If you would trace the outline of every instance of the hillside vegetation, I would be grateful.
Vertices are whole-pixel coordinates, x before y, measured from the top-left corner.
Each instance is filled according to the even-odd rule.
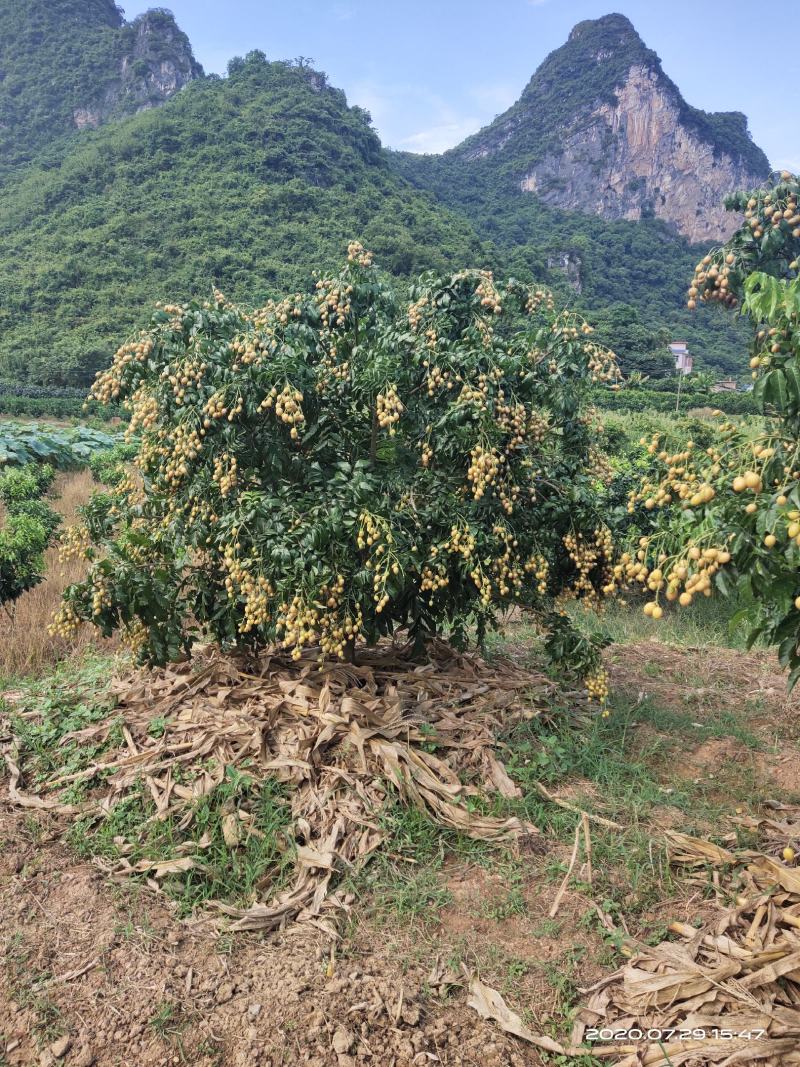
[[[268,62],[259,52],[231,67],[230,77],[197,80],[165,106],[82,135],[58,169],[32,168],[16,183],[5,187],[0,210],[0,287],[4,294],[0,315],[0,375],[59,384],[85,383],[110,357],[116,341],[147,314],[145,308],[170,293],[183,300],[218,286],[233,298],[261,301],[281,287],[296,287],[309,280],[311,265],[336,262],[351,235],[360,233],[392,273],[404,275],[464,263],[485,264],[488,255],[470,225],[394,175],[363,110],[348,107],[343,93],[328,86],[323,76],[293,64]]]
[[[50,166],[68,149],[63,140],[75,128],[82,116],[91,123],[123,116],[164,101],[164,94],[151,78],[165,60],[174,64],[180,80],[201,76],[203,70],[194,60],[188,38],[178,29],[171,14],[160,8],[127,24],[113,0],[16,0],[0,4],[0,178],[44,149]]]
[[[543,151],[561,123],[579,120],[594,101],[609,95],[633,60],[659,65],[628,22],[620,32],[614,16],[578,25],[566,45],[546,59],[506,118],[517,123],[514,147],[497,160],[466,158],[487,130],[441,157],[412,156],[383,150],[366,111],[348,106],[344,94],[304,63],[269,62],[261,51],[231,62],[228,78],[202,77],[186,38],[162,8],[127,24],[110,0],[0,1],[0,276],[0,382],[55,388],[87,386],[97,369],[108,364],[119,338],[146,320],[154,301],[208,295],[216,285],[234,299],[258,304],[282,290],[305,287],[312,262],[324,269],[338,259],[350,238],[374,250],[385,271],[397,278],[467,265],[546,284],[596,322],[603,340],[620,351],[623,369],[658,377],[673,371],[664,342],[677,335],[688,340],[700,366],[736,374],[746,345],[738,322],[709,309],[690,317],[685,308],[682,284],[699,253],[666,224],[654,219],[615,221],[547,206],[534,195],[522,193],[515,177],[524,161]],[[708,116],[685,105],[684,119],[732,154],[766,163],[736,116]],[[182,91],[155,82],[161,59],[168,63]],[[89,107],[100,129],[75,129],[77,109]],[[585,56],[613,46],[611,58],[591,67]],[[15,412],[41,412],[28,398],[14,399]]]
[[[628,359],[622,358],[623,369],[658,375],[673,372],[665,342],[677,338],[687,340],[702,364],[728,374],[741,373],[746,339],[739,322],[711,307],[690,314],[685,305],[685,281],[698,257],[698,250],[659,219],[609,220],[550,207],[521,189],[511,177],[498,171],[489,159],[456,164],[452,157],[393,153],[391,159],[398,172],[421,189],[431,189],[441,203],[470,221],[479,235],[496,248],[508,270],[524,278],[534,276],[563,291],[568,283],[560,264],[566,256],[577,271],[580,291],[571,297],[602,329],[604,324],[621,326]],[[606,332],[603,340],[616,347],[619,334]],[[660,349],[660,354],[654,363],[651,355]]]

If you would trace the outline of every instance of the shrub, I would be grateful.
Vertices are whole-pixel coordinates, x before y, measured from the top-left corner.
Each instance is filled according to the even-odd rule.
[[[42,579],[41,572],[44,551],[48,542],[48,534],[41,522],[28,514],[14,514],[9,516],[0,531],[0,606],[5,606],[13,602]]]
[[[549,633],[548,649],[591,678],[591,690],[602,696],[596,645],[573,631],[559,605],[565,595],[596,597],[608,580],[611,546],[594,487],[608,468],[597,447],[597,418],[584,404],[591,384],[617,378],[613,356],[592,341],[590,328],[570,312],[556,310],[549,294],[512,282],[499,287],[487,272],[463,271],[448,277],[423,276],[405,301],[389,289],[363,249],[353,244],[341,274],[319,279],[312,294],[289,296],[251,313],[223,299],[158,309],[149,331],[121,348],[93,389],[96,400],[121,402],[131,409],[131,431],[141,434],[136,474],[117,485],[104,517],[113,519],[113,536],[101,536],[87,582],[70,588],[58,627],[61,633],[88,619],[107,633],[125,629],[145,659],[160,661],[176,656],[201,636],[252,650],[277,642],[298,657],[301,647],[318,643],[322,656],[351,657],[355,646],[405,628],[419,650],[437,633],[462,646],[473,632],[479,640],[501,611],[516,603],[535,611]]]
[[[130,463],[135,457],[137,452],[137,446],[132,443],[121,443],[110,449],[97,452],[89,459],[89,467],[94,478],[97,482],[113,487],[119,485],[125,477],[126,464]]]
[[[6,507],[10,516],[26,516],[35,520],[43,527],[47,536],[47,545],[51,543],[53,536],[61,523],[61,516],[42,499],[26,499],[13,502]]]
[[[42,493],[38,478],[32,466],[9,470],[0,479],[0,500],[7,508],[18,502],[36,500]]]
[[[32,466],[31,471],[36,480],[41,495],[46,494],[52,487],[55,477],[56,472],[52,465],[48,463],[41,463]]]

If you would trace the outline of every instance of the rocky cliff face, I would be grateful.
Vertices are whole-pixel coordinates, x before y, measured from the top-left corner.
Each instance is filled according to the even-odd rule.
[[[616,102],[600,104],[579,129],[565,132],[560,151],[548,153],[520,177],[521,189],[537,193],[544,202],[560,207],[592,212],[606,217],[635,220],[651,214],[672,223],[688,240],[697,243],[726,239],[739,225],[738,218],[724,210],[723,199],[732,191],[759,183],[765,173],[753,171],[740,159],[706,141],[681,123],[678,104],[659,84],[656,73],[639,65],[630,68],[624,85],[615,90]]]
[[[69,130],[100,126],[103,122],[161,104],[203,71],[193,56],[189,41],[168,11],[157,8],[127,24],[113,0],[0,0],[0,173],[28,160]]]
[[[121,47],[115,63],[116,71],[106,80],[101,93],[74,109],[73,118],[76,128],[95,127],[111,118],[144,110],[160,105],[194,79],[203,75],[202,67],[195,61],[189,40],[176,24],[172,16],[162,11],[150,11],[121,29]]]
[[[722,201],[730,191],[760,183],[769,171],[769,162],[748,136],[746,117],[738,113],[708,114],[689,107],[663,70],[656,54],[647,49],[626,17],[615,15],[577,25],[566,45],[545,60],[514,107],[451,153],[465,161],[492,160],[507,172],[512,172],[521,189],[556,207],[634,220],[651,215],[666,220],[691,241],[700,243],[725,239],[738,225],[737,218],[724,210]]]

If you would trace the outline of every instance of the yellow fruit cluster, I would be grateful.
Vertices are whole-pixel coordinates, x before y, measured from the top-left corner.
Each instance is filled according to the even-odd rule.
[[[756,239],[763,237],[765,227],[777,230],[784,228],[792,231],[792,237],[800,238],[800,214],[798,210],[797,193],[791,192],[783,198],[772,192],[767,192],[762,198],[750,197],[744,216]],[[785,172],[784,181],[792,177],[789,173]]]
[[[121,632],[120,638],[122,646],[132,652],[135,656],[144,648],[148,641],[148,631],[146,626],[138,619],[134,619],[130,623],[126,623]]]
[[[347,657],[347,644],[355,641],[360,634],[363,622],[360,608],[355,619],[346,613],[341,621],[336,613],[340,608],[345,589],[344,575],[338,574],[332,586],[324,585],[320,592],[320,599],[328,610],[321,616],[319,624],[319,640],[322,660],[326,655],[342,659]]]
[[[545,309],[551,313],[554,309],[554,300],[552,295],[549,291],[543,290],[535,290],[529,296],[526,303],[526,313],[530,315],[536,312],[544,305]]]
[[[526,441],[528,421],[527,412],[525,406],[519,403],[506,403],[504,391],[500,389],[496,398],[494,414],[496,424],[509,438],[506,450],[511,451],[520,448]]]
[[[318,309],[326,326],[331,322],[338,327],[344,326],[351,309],[351,296],[353,289],[352,285],[342,286],[334,280],[321,279],[316,282],[317,296],[316,300]]]
[[[92,597],[92,615],[96,617],[102,614],[105,609],[111,606],[112,602],[111,589],[111,584],[107,576],[101,572],[93,569],[88,578],[88,583],[91,589]]]
[[[343,659],[347,657],[347,648],[363,635],[363,616],[360,608],[356,609],[355,615],[347,614],[340,620],[333,609],[324,613],[317,603],[307,603],[300,595],[295,595],[289,604],[282,603],[279,608],[276,628],[279,635],[283,633],[282,646],[291,650],[291,657],[296,660],[300,658],[304,647],[319,643],[322,656],[328,655]],[[328,592],[327,600],[335,600],[338,606],[338,599],[344,589],[343,578],[340,583]]]
[[[473,498],[477,501],[484,496],[486,489],[494,483],[499,473],[501,465],[505,462],[505,457],[499,454],[494,448],[485,449],[479,444],[472,448],[470,456],[470,465],[467,472],[467,476],[472,485]]]
[[[532,574],[537,582],[537,590],[539,594],[543,596],[547,594],[550,569],[548,561],[541,554],[533,554],[525,563],[525,568],[526,573]]]
[[[181,422],[174,428],[169,440],[169,446],[165,445],[158,450],[165,462],[162,465],[162,474],[168,484],[174,488],[180,485],[183,479],[189,474],[190,464],[198,457],[203,446],[201,435],[202,429],[198,431]]]
[[[599,598],[592,575],[596,574],[604,589],[609,585],[611,577],[609,570],[609,563],[614,551],[613,540],[608,528],[598,527],[590,540],[581,533],[572,531],[563,537],[563,542],[578,574],[572,583],[571,592],[573,596],[599,603]]]
[[[347,258],[348,262],[355,263],[362,267],[368,267],[372,265],[373,255],[372,251],[366,251],[358,241],[353,241],[348,244],[347,253]]]
[[[383,612],[390,599],[386,589],[390,576],[399,574],[399,564],[393,552],[394,538],[388,522],[367,512],[362,512],[359,517],[359,530],[357,536],[357,547],[362,551],[372,548],[372,554],[365,562],[366,568],[373,571],[373,599],[378,615]]]
[[[267,345],[263,340],[252,335],[235,340],[231,343],[231,350],[234,356],[232,364],[235,369],[244,366],[258,365],[262,363],[267,352]]]
[[[712,302],[716,301],[732,306],[736,306],[737,300],[735,295],[730,289],[730,278],[735,260],[733,253],[729,253],[725,262],[718,264],[713,261],[711,255],[706,255],[695,268],[695,277],[688,293],[687,307],[692,311],[696,306],[696,299],[699,293],[701,300]]]
[[[621,372],[618,365],[616,355],[611,351],[591,343],[587,348],[589,354],[588,367],[591,373],[591,379],[596,383],[618,382],[621,378]],[[591,327],[584,323],[583,332],[591,332]]]
[[[88,529],[83,525],[75,525],[62,530],[58,538],[58,560],[63,563],[75,559],[84,558],[90,545],[90,537]]]
[[[404,408],[394,385],[390,386],[378,395],[376,401],[376,414],[378,423],[381,428],[389,430],[390,437],[396,434],[396,425],[399,421]]]
[[[800,212],[798,208],[798,195],[794,188],[778,187],[761,191],[749,198],[745,210],[745,224],[749,229],[754,240],[759,241],[767,234],[779,231],[796,239],[800,237]],[[696,267],[694,280],[688,291],[688,308],[695,309],[698,295],[702,301],[719,302],[732,306],[737,305],[737,298],[731,291],[731,275],[740,270],[743,275],[749,273],[750,267],[735,244],[722,257],[722,252],[705,256]],[[785,170],[781,175],[782,182],[790,182],[793,176]]]
[[[127,440],[132,440],[140,429],[147,431],[152,429],[158,424],[159,408],[157,399],[148,390],[145,386],[140,386],[132,395],[130,399],[124,401],[123,406],[132,412],[125,436]]]
[[[227,573],[224,584],[229,598],[234,599],[238,594],[244,600],[244,617],[239,627],[239,633],[248,633],[257,628],[266,624],[270,618],[269,603],[275,592],[273,587],[266,577],[255,572],[260,562],[257,557],[252,557],[243,562],[238,559],[236,545],[228,544],[223,552],[223,565]]]
[[[466,524],[454,524],[451,528],[449,539],[445,546],[448,551],[454,554],[459,554],[465,559],[471,559],[476,546],[476,541],[474,536]]]
[[[424,295],[415,302],[410,305],[408,311],[408,318],[410,327],[414,333],[417,331],[422,320],[423,312],[428,305],[429,301],[427,296]]]
[[[490,323],[484,317],[477,317],[475,321],[475,325],[481,338],[481,342],[484,349],[489,350],[492,345],[494,337],[494,330]]]
[[[488,271],[480,271],[481,279],[475,291],[476,295],[480,298],[480,303],[482,307],[497,315],[501,314],[502,310],[502,302],[499,294],[494,284],[492,272]]]
[[[427,388],[428,396],[432,397],[439,388],[453,389],[453,380],[449,371],[443,371],[437,365],[429,369],[427,376]],[[423,365],[428,367],[428,361],[424,360]]]
[[[357,536],[357,547],[361,550],[374,546],[383,554],[385,545],[392,546],[394,539],[388,524],[385,520],[366,511],[362,511],[359,516],[359,528]]]
[[[516,552],[518,542],[507,528],[496,524],[493,528],[493,534],[505,545],[502,553],[492,560],[492,573],[494,581],[500,595],[504,597],[510,596],[513,592],[517,593],[521,592],[523,586],[524,566],[518,558]]]
[[[120,347],[115,354],[111,367],[107,370],[98,372],[90,393],[92,398],[103,404],[110,404],[119,398],[122,378],[127,366],[134,361],[142,363],[146,362],[153,350],[153,341],[147,338],[127,343]]]
[[[276,629],[279,634],[283,634],[282,647],[293,650],[291,654],[293,659],[299,659],[302,653],[302,647],[315,643],[317,636],[317,629],[320,618],[320,610],[313,604],[306,604],[301,597],[296,595],[288,605],[284,602],[280,606]]]
[[[460,405],[468,405],[473,407],[480,411],[484,411],[488,410],[488,402],[489,380],[485,374],[480,374],[477,385],[473,385],[467,382],[464,383],[456,401]]]
[[[266,306],[267,317],[273,319],[281,327],[288,325],[290,320],[299,318],[302,312],[301,305],[303,298],[300,294],[294,296],[288,297],[273,305],[269,304]]]
[[[305,422],[305,416],[302,409],[303,394],[298,390],[287,384],[279,394],[274,398],[275,412],[279,420],[285,424],[291,426],[290,437],[295,441],[299,436],[299,430]]]
[[[585,677],[584,682],[590,699],[598,702],[603,706],[605,705],[609,694],[609,681],[607,672],[604,668],[600,667]],[[608,710],[603,710],[603,716],[608,717]]]
[[[715,498],[717,491],[709,479],[715,479],[721,471],[722,455],[716,448],[710,447],[703,452],[697,453],[693,441],[688,441],[682,451],[671,454],[664,450],[659,451],[660,436],[656,434],[648,441],[643,437],[640,443],[646,444],[649,455],[658,455],[658,459],[666,465],[666,474],[658,484],[646,480],[639,490],[629,494],[628,509],[629,513],[633,512],[637,503],[642,501],[647,510],[668,506],[675,500],[680,501],[683,508],[696,508],[708,503]]]
[[[226,497],[231,493],[238,483],[238,463],[236,457],[225,451],[214,459],[213,479],[219,486],[222,497]]]
[[[420,586],[421,590],[432,594],[436,592],[440,589],[448,586],[450,582],[446,568],[443,564],[437,563],[433,567],[425,565],[422,570]],[[433,604],[432,598],[428,603]]]
[[[171,385],[175,401],[178,406],[182,405],[186,397],[186,390],[201,383],[207,369],[207,364],[201,361],[197,362],[189,357],[175,373],[169,373],[169,368],[165,368],[161,375],[161,381],[167,381]]]
[[[48,626],[48,635],[57,636],[67,640],[72,639],[82,624],[82,620],[69,602],[63,602],[53,614],[51,622]]]
[[[513,514],[515,505],[519,498],[520,490],[516,484],[511,484],[507,487],[501,485],[497,490],[497,496],[503,509],[507,515]]]
[[[712,580],[719,569],[731,561],[731,554],[726,548],[710,545],[704,548],[690,541],[681,555],[671,558],[662,554],[659,558],[659,565],[651,569],[645,563],[649,541],[648,537],[642,537],[638,551],[633,556],[628,552],[623,553],[614,571],[615,578],[622,584],[630,585],[638,583],[657,595],[665,589],[665,599],[671,602],[676,601],[683,607],[690,606],[697,595],[712,596]],[[663,616],[663,609],[656,599],[646,603],[643,610],[645,614],[657,620]]]
[[[531,411],[528,417],[525,433],[528,443],[532,445],[539,445],[545,440],[551,428],[548,414]]]
[[[212,420],[225,418],[228,414],[228,409],[225,403],[224,395],[219,392],[215,392],[206,402],[203,408],[204,419],[203,424],[203,428],[208,429],[212,424]]]

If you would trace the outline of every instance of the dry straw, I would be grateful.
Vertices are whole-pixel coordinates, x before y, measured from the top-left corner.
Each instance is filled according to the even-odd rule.
[[[58,547],[53,545],[45,554],[45,580],[24,594],[8,612],[0,610],[0,677],[11,677],[26,674],[38,674],[58,661],[80,653],[91,645],[105,644],[94,629],[86,626],[70,642],[50,635],[47,630],[54,613],[60,606],[63,591],[70,585],[84,580],[88,564],[82,559],[60,561]],[[55,484],[53,506],[63,517],[65,526],[75,524],[77,507],[86,503],[97,486],[88,470],[59,476]],[[0,506],[0,526],[3,521],[2,506]]]
[[[222,781],[226,767],[248,763],[248,773],[257,779],[273,776],[290,787],[296,859],[291,887],[273,899],[256,899],[240,909],[218,901],[216,907],[233,918],[234,929],[276,929],[292,921],[311,921],[335,936],[336,920],[350,904],[335,888],[339,874],[362,864],[383,841],[378,819],[390,783],[406,803],[424,811],[439,824],[475,838],[508,842],[538,831],[516,817],[498,818],[474,811],[467,800],[492,790],[511,797],[519,793],[495,752],[497,734],[517,718],[534,716],[546,707],[554,687],[541,673],[458,655],[436,643],[430,663],[415,665],[403,651],[387,646],[363,654],[358,665],[336,663],[320,669],[312,652],[296,662],[284,656],[266,657],[255,670],[209,649],[194,660],[159,670],[143,670],[114,683],[118,703],[112,717],[75,735],[82,743],[102,743],[121,719],[124,748],[107,752],[97,764],[46,783],[35,795],[27,791],[15,751],[7,754],[12,802],[74,816],[92,811],[102,815],[144,782],[154,800],[157,819],[175,816],[185,828],[192,821],[194,804]],[[202,865],[197,843],[187,844],[187,854],[166,862],[122,859],[107,868],[114,876],[145,875],[156,889],[164,876]],[[60,791],[103,772],[103,795],[80,805],[62,803]],[[243,806],[231,814],[226,831],[232,842],[251,833],[252,813]],[[154,717],[167,722],[162,736],[154,739],[147,730]],[[436,740],[436,754],[428,750],[432,732]]]

